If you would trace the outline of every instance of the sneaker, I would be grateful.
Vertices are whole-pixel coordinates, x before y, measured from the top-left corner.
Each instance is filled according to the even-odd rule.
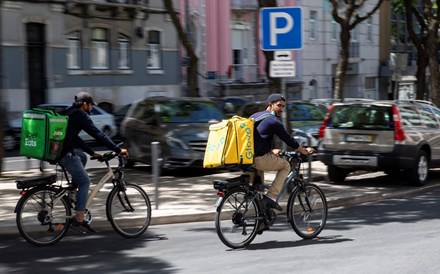
[[[263,200],[266,204],[269,207],[279,211],[282,211],[282,208],[277,202],[273,200],[269,197],[265,195],[264,194]]]
[[[268,230],[270,230],[269,226],[264,223],[265,222],[260,222],[259,226],[257,230],[257,234],[260,235],[265,231]]]
[[[86,221],[78,222],[75,217],[74,217],[71,224],[71,227],[82,232],[96,233],[96,231],[90,227],[90,226]]]

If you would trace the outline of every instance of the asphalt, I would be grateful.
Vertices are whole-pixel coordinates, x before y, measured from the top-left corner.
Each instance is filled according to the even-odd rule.
[[[212,186],[212,180],[223,179],[239,176],[240,172],[232,172],[205,170],[198,170],[182,173],[177,173],[172,176],[161,176],[158,181],[157,188],[153,185],[154,180],[151,175],[151,170],[145,166],[126,169],[125,178],[127,182],[134,182],[140,185],[148,192],[152,205],[152,220],[151,225],[204,221],[213,221],[215,213],[215,203],[217,199],[217,192]],[[326,195],[329,207],[347,206],[389,198],[402,196],[435,187],[440,187],[440,171],[431,172],[434,178],[425,187],[416,187],[403,183],[399,180],[394,181],[382,173],[364,173],[360,172],[350,175],[343,184],[335,184],[328,182],[326,169],[325,165],[318,161],[312,161],[310,174],[312,181],[321,187]],[[37,168],[25,171],[3,172],[0,178],[0,234],[18,234],[15,219],[14,209],[20,197],[19,191],[16,187],[15,180],[22,178],[35,176],[41,174]],[[105,218],[105,201],[109,188],[104,188],[95,199],[94,203],[90,209],[92,213],[93,220],[91,226],[98,231],[112,229],[110,224]],[[106,170],[102,168],[88,169],[92,182],[97,181],[102,177]],[[284,193],[279,201],[285,211],[288,194]],[[265,177],[265,183],[270,184],[275,174],[269,171]],[[309,174],[306,163],[304,174]]]

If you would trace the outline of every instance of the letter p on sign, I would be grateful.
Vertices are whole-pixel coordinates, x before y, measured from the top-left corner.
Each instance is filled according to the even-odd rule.
[[[261,49],[266,51],[285,50],[297,50],[302,48],[302,19],[301,15],[302,11],[300,7],[281,7],[277,8],[261,8],[260,13]]]

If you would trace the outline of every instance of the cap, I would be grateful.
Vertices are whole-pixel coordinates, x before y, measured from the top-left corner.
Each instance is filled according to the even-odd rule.
[[[267,104],[268,104],[279,101],[285,101],[285,97],[282,94],[276,93],[272,94],[267,98]]]
[[[75,95],[75,102],[84,102],[89,103],[93,105],[97,105],[97,103],[95,102],[90,94],[86,92],[80,92]]]

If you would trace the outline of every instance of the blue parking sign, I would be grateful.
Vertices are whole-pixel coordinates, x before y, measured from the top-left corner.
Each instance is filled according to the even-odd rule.
[[[260,9],[261,43],[261,49],[266,51],[285,50],[298,50],[302,48],[302,9],[299,7],[276,7],[274,8],[264,8]]]

